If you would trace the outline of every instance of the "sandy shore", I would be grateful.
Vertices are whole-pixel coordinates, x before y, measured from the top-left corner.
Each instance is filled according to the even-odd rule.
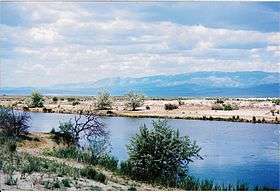
[[[174,99],[159,99],[161,100],[146,99],[143,106],[136,109],[136,111],[131,111],[125,108],[125,99],[118,97],[114,98],[114,103],[111,110],[97,110],[95,106],[96,101],[94,97],[57,97],[58,101],[54,102],[50,96],[45,98],[44,108],[29,108],[28,111],[39,112],[66,113],[75,113],[91,111],[99,115],[117,116],[140,117],[162,117],[169,118],[192,119],[215,120],[235,121],[252,122],[253,117],[255,117],[257,123],[279,123],[280,116],[279,114],[280,106],[275,104],[271,101],[266,99],[223,99],[224,104],[229,104],[233,106],[237,106],[238,109],[226,111],[224,110],[215,110],[211,109],[216,105],[216,99],[184,99],[180,100],[181,104],[179,105],[178,100]],[[8,106],[12,106],[18,109],[22,109],[26,108],[25,99],[27,98],[23,96],[0,96],[0,105]],[[178,105],[178,109],[170,110],[165,110],[165,104],[170,104]],[[76,104],[72,105],[74,101]]]

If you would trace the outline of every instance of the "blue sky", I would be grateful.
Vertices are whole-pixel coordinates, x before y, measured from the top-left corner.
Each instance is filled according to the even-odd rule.
[[[159,3],[1,3],[0,41],[1,63],[1,86],[45,86],[55,84],[94,81],[107,77],[126,76],[132,77],[159,74],[170,74],[199,71],[265,71],[272,72],[279,71],[280,52],[279,13],[279,3],[243,2],[163,2]]]

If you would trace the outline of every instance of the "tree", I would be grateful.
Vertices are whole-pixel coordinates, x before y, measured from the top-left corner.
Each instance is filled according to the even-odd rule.
[[[29,99],[28,97],[27,103],[28,107],[43,107],[44,102],[44,98],[43,97],[39,92],[35,91],[33,91],[30,97]]]
[[[64,138],[64,142],[65,140],[69,146],[70,145],[72,144],[78,147],[82,146],[80,145],[81,137],[85,137],[87,141],[91,142],[90,143],[98,140],[103,141],[103,145],[105,145],[105,141],[107,141],[108,136],[108,132],[106,128],[96,115],[95,115],[91,113],[90,114],[86,114],[84,115],[80,114],[75,116],[74,119],[71,119],[67,122],[61,123],[59,127],[59,131],[60,135]]]
[[[0,108],[0,129],[5,135],[10,136],[19,136],[24,135],[28,133],[30,116],[28,113],[24,112],[15,111],[15,110],[11,108],[12,109],[4,108]]]
[[[96,104],[98,109],[102,110],[107,109],[111,109],[113,101],[112,103],[112,99],[111,96],[109,92],[105,90],[102,91],[98,92],[97,100]]]
[[[126,96],[126,107],[130,108],[134,111],[137,109],[135,108],[142,106],[144,103],[144,95],[131,91],[132,92],[129,92]]]
[[[182,179],[186,176],[188,163],[193,161],[196,158],[201,158],[199,154],[200,149],[195,142],[191,142],[188,136],[180,137],[178,130],[176,131],[169,127],[166,120],[158,120],[153,122],[153,128],[149,130],[146,126],[140,127],[140,133],[133,137],[127,147],[129,156],[127,163],[131,168],[130,172],[132,177],[136,179],[153,182],[160,182],[170,186],[174,186]]]

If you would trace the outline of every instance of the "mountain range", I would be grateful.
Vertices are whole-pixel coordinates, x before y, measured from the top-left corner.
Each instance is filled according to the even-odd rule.
[[[40,90],[43,94],[54,95],[96,95],[100,89],[106,89],[110,91],[112,95],[122,95],[131,90],[141,92],[148,96],[172,97],[175,96],[189,96],[193,97],[200,96],[221,96],[244,97],[279,97],[280,86],[280,73],[276,72],[247,71],[243,72],[214,72],[198,72],[169,75],[158,75],[134,78],[132,77],[122,77],[106,78],[93,82],[62,84],[54,85],[46,87],[5,87],[0,89],[0,94],[15,95],[23,95],[30,94],[33,89]]]

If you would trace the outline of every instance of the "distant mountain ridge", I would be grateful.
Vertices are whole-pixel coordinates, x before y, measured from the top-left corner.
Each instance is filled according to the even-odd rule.
[[[132,77],[123,77],[106,78],[93,82],[79,83],[63,84],[46,87],[37,88],[46,94],[83,95],[96,95],[100,89],[107,89],[114,95],[122,95],[131,90],[139,91],[149,96],[228,96],[261,97],[279,97],[280,73],[277,72],[273,73],[256,71],[250,72],[246,71],[244,72],[198,72],[169,75],[158,75],[134,78]],[[0,91],[1,94],[29,94],[33,88],[2,88]]]

